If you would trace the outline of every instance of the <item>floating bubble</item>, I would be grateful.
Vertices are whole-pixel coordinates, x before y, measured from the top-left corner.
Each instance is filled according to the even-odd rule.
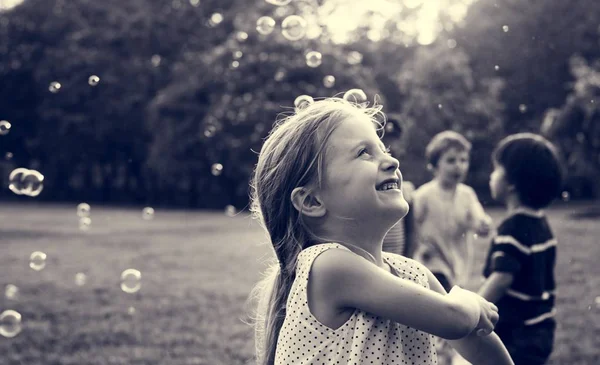
[[[51,82],[49,86],[49,91],[53,93],[57,93],[61,88],[61,84],[59,82],[53,81],[55,82]]]
[[[497,65],[494,66],[495,71],[499,71],[500,67]]]
[[[20,192],[23,194],[31,197],[35,197],[39,195],[43,189],[44,176],[39,172],[35,170],[28,170],[28,173],[23,176],[21,180],[22,187]]]
[[[13,153],[9,152],[6,152],[5,157],[6,160],[11,160],[13,157]]]
[[[362,89],[351,89],[346,92],[343,97],[344,100],[358,104],[361,104],[367,101],[367,97],[365,93]]]
[[[257,32],[261,34],[266,35],[270,34],[274,29],[276,23],[274,19],[268,16],[262,16],[257,20],[256,24],[256,28]]]
[[[311,96],[307,95],[300,95],[294,100],[294,104],[296,111],[296,112],[304,108],[313,103],[314,103],[314,99]]]
[[[567,191],[563,191],[561,194],[561,196],[562,200],[566,202],[567,201],[569,201],[570,197],[570,193]]]
[[[189,3],[190,1],[190,5],[192,5],[194,7],[198,7],[200,4],[200,0],[190,0]]]
[[[236,59],[240,59],[243,55],[243,52],[238,50],[239,51],[234,52],[233,56],[235,60]]]
[[[7,284],[5,287],[5,297],[8,299],[12,300],[16,300],[18,297],[19,292],[19,288],[15,285],[11,284]]]
[[[210,21],[210,25],[214,26],[220,24],[223,20],[223,15],[220,13],[216,12],[211,15]]]
[[[152,220],[154,217],[155,210],[151,207],[144,207],[142,213],[142,218],[145,220]]]
[[[234,68],[238,68],[240,64],[239,61],[235,60],[233,62],[232,60],[231,67]]]
[[[209,127],[208,125],[204,131],[204,136],[208,138],[213,137],[216,131],[216,127],[212,125],[209,125]]]
[[[389,122],[387,123],[386,123],[384,128],[386,133],[390,133],[394,132],[396,128],[395,127],[394,123]]]
[[[291,41],[295,41],[301,39],[305,36],[307,24],[304,18],[297,15],[290,15],[283,20],[281,25],[282,29],[282,35],[287,39]]]
[[[120,286],[122,291],[126,293],[134,293],[140,290],[141,286],[141,274],[139,270],[133,269],[127,269],[122,272],[121,277],[121,282]]]
[[[443,109],[443,105],[442,104],[439,104],[437,105],[438,109],[441,109],[439,110]]]
[[[5,120],[1,120],[0,123],[0,136],[3,135],[7,135],[9,132],[11,128],[11,123]]]
[[[82,231],[88,231],[90,228],[92,222],[90,217],[80,217],[79,222],[79,229]]]
[[[84,286],[87,280],[87,276],[83,273],[80,272],[75,275],[75,284],[78,286]]]
[[[211,166],[211,174],[214,176],[220,176],[223,170],[223,165],[219,163],[216,163]]]
[[[151,62],[154,67],[158,67],[161,63],[162,59],[160,55],[156,54],[151,57]]]
[[[275,75],[274,77],[275,81],[279,81],[278,82],[283,80],[286,74],[287,73],[283,70],[278,70]]]
[[[225,215],[229,217],[234,217],[237,212],[236,208],[232,205],[227,205],[225,208]]]
[[[503,24],[502,29],[505,33],[509,31],[509,27],[508,25],[504,25]]]
[[[91,210],[91,208],[89,204],[85,203],[79,203],[77,207],[77,216],[82,217],[89,217]]]
[[[266,2],[271,4],[274,5],[279,6],[283,6],[287,5],[292,1],[290,0],[266,0]]]
[[[30,268],[36,271],[40,271],[45,268],[47,255],[43,252],[39,251],[33,251],[30,256],[30,260],[29,264]]]
[[[244,42],[248,39],[248,35],[247,33],[242,31],[238,31],[236,34],[236,40],[239,42]]]
[[[28,174],[29,170],[25,168],[15,168],[9,175],[9,189],[14,193],[18,195],[23,195],[22,191],[23,187],[22,181],[27,174]]]
[[[321,65],[322,61],[322,55],[320,52],[316,51],[311,51],[307,53],[305,57],[307,66],[312,67],[310,68],[315,68]]]
[[[595,301],[595,305],[598,307],[600,307],[600,296],[597,296],[594,301]]]
[[[351,51],[347,56],[347,62],[351,65],[356,65],[361,63],[363,59],[363,56],[360,52],[356,51]]]
[[[527,110],[527,106],[524,104],[520,104],[518,108],[520,109],[518,110],[522,113],[525,113]]]
[[[452,39],[448,39],[447,42],[447,44],[448,48],[453,49],[457,46],[457,44],[456,40]]]
[[[135,315],[136,311],[136,308],[132,306],[130,306],[129,308],[128,306],[127,313],[131,316]]]
[[[91,75],[88,79],[88,84],[91,86],[95,86],[99,84],[100,78],[99,77],[95,75]]]
[[[327,88],[331,88],[335,86],[335,77],[332,75],[326,75],[323,79],[323,85]]]
[[[22,328],[21,318],[21,314],[13,310],[6,310],[0,314],[0,335],[7,338],[11,338],[17,336],[21,332]]]

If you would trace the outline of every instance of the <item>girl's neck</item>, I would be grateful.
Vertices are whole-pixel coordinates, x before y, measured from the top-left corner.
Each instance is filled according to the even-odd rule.
[[[360,236],[357,234],[337,234],[333,232],[319,234],[322,239],[318,240],[322,243],[332,242],[333,243],[338,243],[346,247],[355,253],[378,266],[383,266],[382,251],[382,247],[383,237],[368,237]]]

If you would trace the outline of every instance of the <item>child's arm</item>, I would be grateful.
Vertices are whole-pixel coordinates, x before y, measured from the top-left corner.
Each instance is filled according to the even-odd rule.
[[[448,341],[455,350],[468,361],[474,364],[492,364],[497,365],[510,364],[514,364],[506,348],[497,335],[493,331],[490,335],[482,336],[478,335],[476,331],[472,331],[469,335],[461,339]],[[434,275],[428,273],[428,277],[431,289],[439,293],[444,294],[445,290]]]
[[[410,281],[395,276],[352,252],[339,249],[331,249],[322,253],[314,260],[309,277],[309,303],[330,308],[336,311],[343,311],[352,308],[357,308],[431,334],[448,339],[462,338],[476,329],[482,329],[490,333],[498,318],[495,306],[472,293],[457,288],[447,295],[435,292]]]
[[[506,272],[493,272],[486,280],[480,289],[479,294],[487,300],[491,302],[495,303],[504,295],[506,291],[511,285],[513,281],[514,277],[512,273]]]
[[[483,237],[487,237],[491,229],[491,225],[492,221],[490,217],[485,212],[474,190],[470,187],[465,185],[469,194],[471,198],[470,209],[473,219],[473,228],[477,234]]]

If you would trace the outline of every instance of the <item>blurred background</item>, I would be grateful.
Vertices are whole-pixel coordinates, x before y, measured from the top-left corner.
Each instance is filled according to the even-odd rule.
[[[280,113],[292,111],[297,96],[327,97],[362,88],[371,104],[377,99],[390,120],[384,138],[401,162],[402,174],[418,186],[430,178],[424,158],[424,147],[435,133],[448,129],[463,133],[474,144],[468,181],[497,222],[502,213],[489,197],[490,154],[496,142],[508,134],[526,131],[541,133],[558,145],[567,167],[567,181],[552,216],[559,237],[569,247],[559,259],[559,284],[566,288],[558,302],[563,310],[553,364],[599,364],[600,283],[597,274],[600,179],[600,4],[595,0],[388,0],[0,0],[0,279],[7,292],[0,300],[0,311],[15,310],[0,319],[0,364],[140,363],[153,364],[242,364],[251,360],[253,347],[251,329],[242,322],[244,301],[269,252],[265,236],[247,214],[248,183],[263,140]],[[482,260],[487,242],[479,241]]]

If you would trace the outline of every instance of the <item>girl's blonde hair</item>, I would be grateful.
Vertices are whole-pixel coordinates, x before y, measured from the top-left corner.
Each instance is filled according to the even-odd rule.
[[[292,189],[303,186],[309,189],[321,186],[323,174],[325,147],[331,134],[344,119],[348,117],[366,115],[383,131],[385,117],[379,104],[372,107],[359,106],[340,98],[329,98],[316,101],[297,112],[278,121],[266,139],[260,153],[251,184],[251,211],[268,233],[276,258],[275,262],[269,266],[263,279],[255,286],[250,296],[250,303],[256,305],[253,320],[255,332],[257,364],[264,365],[274,364],[275,354],[278,335],[286,315],[286,304],[290,290],[295,278],[296,262],[301,250],[319,242],[303,219],[302,215],[293,205],[291,199]]]

